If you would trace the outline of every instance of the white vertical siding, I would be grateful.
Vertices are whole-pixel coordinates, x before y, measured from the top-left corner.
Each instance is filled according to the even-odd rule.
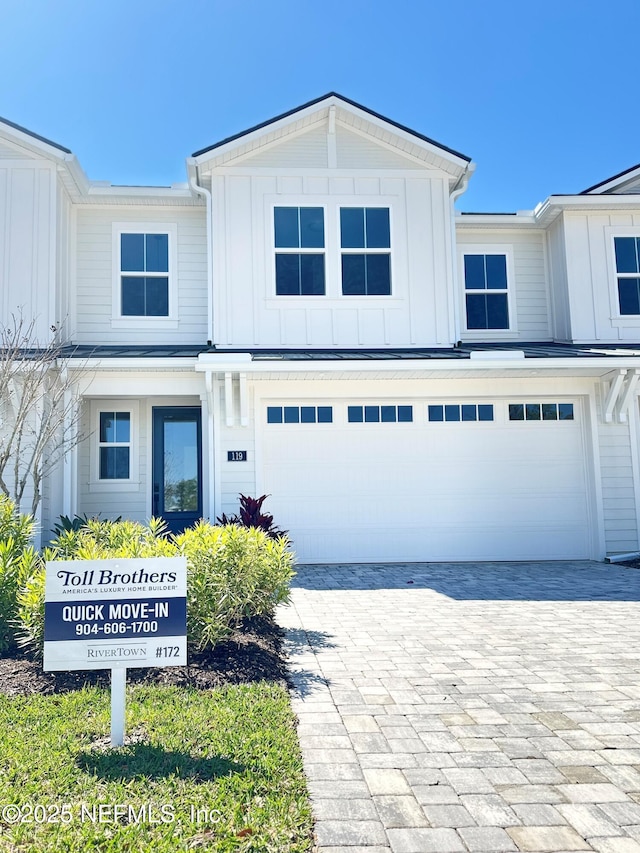
[[[55,217],[55,168],[45,161],[21,162],[13,165],[8,161],[0,164],[0,320],[8,323],[12,314],[21,314],[28,320],[35,319],[35,332],[39,341],[46,342],[50,336],[50,327],[54,321],[55,253],[56,222]]]
[[[404,176],[316,177],[312,179],[287,173],[271,177],[246,174],[227,174],[214,177],[214,309],[216,344],[231,347],[373,347],[450,346],[453,342],[448,292],[451,284],[450,214],[446,179],[419,175],[415,179]],[[339,237],[339,207],[344,204],[389,205],[392,234],[392,295],[384,297],[343,297],[341,291],[341,267]],[[312,205],[325,207],[325,251],[326,293],[323,297],[275,296],[275,253],[273,243],[273,206],[280,204],[284,206]]]
[[[620,228],[620,235],[631,234],[640,235],[640,210],[617,212],[565,212],[564,219],[567,278],[571,318],[571,338],[577,342],[596,342],[637,341],[640,337],[640,318],[628,317],[618,318],[617,286],[613,248],[613,237]]]
[[[76,342],[98,344],[137,343],[205,343],[207,338],[207,288],[206,215],[204,207],[189,208],[109,207],[79,207],[77,215],[77,251]],[[171,224],[177,222],[177,264],[178,328],[162,330],[145,328],[143,321],[137,328],[111,328],[114,281],[112,250],[112,227],[114,222]]]

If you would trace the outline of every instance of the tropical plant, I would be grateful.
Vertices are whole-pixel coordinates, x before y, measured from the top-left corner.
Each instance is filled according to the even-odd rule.
[[[262,512],[262,506],[268,495],[262,495],[259,499],[240,494],[240,509],[238,514],[229,517],[224,513],[217,519],[218,523],[223,525],[232,524],[250,528],[257,528],[263,531],[273,540],[287,535],[287,531],[280,529],[274,525],[273,515]]]

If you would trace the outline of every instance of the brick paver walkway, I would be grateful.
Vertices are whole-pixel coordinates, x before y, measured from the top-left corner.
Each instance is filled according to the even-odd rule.
[[[427,564],[301,567],[294,584],[293,606],[279,609],[279,621],[287,628],[300,740],[315,813],[318,849],[324,853],[402,853],[592,851],[603,853],[640,853],[640,570],[591,562],[499,564]]]

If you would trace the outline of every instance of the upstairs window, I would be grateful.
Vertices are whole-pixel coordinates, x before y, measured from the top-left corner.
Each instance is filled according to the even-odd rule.
[[[615,237],[614,239],[619,307],[621,315],[640,315],[640,237]]]
[[[390,233],[389,208],[342,207],[340,211],[340,228],[342,275],[342,295],[391,295]]]
[[[506,254],[464,254],[464,270],[466,321],[468,330],[502,330],[509,329],[507,266]]]
[[[122,317],[169,317],[169,233],[120,233],[120,312]]]
[[[324,209],[320,207],[275,207],[274,212],[274,220],[276,283],[276,295],[325,295],[325,256]]]

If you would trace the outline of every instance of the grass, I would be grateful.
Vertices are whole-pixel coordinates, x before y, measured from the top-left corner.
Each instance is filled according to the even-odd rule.
[[[138,735],[140,742],[117,749],[109,748],[110,691],[93,687],[63,694],[12,698],[0,695],[0,850],[77,853],[81,851],[155,853],[192,850],[306,853],[311,849],[311,815],[293,719],[286,690],[267,681],[206,691],[159,686],[129,686],[127,690],[127,733]],[[8,804],[20,806],[25,823],[13,823],[14,814],[2,808]]]

